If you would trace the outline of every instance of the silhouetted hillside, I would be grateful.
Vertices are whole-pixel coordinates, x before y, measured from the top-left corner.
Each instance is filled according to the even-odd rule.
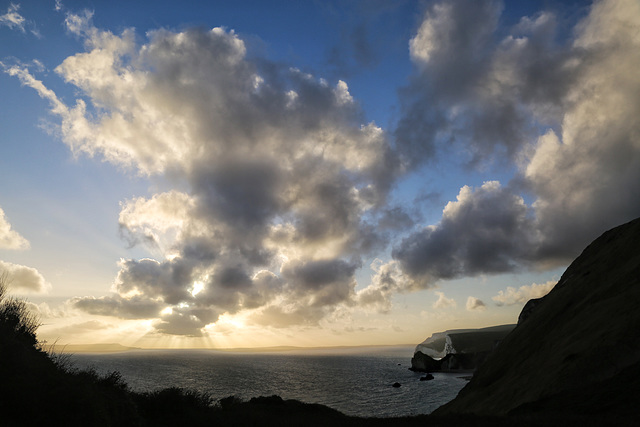
[[[640,417],[640,285],[640,218],[608,231],[589,245],[568,268],[552,291],[542,299],[530,302],[524,309],[517,326],[478,370],[470,382],[453,401],[435,411],[436,415],[460,414],[525,416],[544,415],[554,419],[577,417],[589,422],[620,423],[637,421]]]

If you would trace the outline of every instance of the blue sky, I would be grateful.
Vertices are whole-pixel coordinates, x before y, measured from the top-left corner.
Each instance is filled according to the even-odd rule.
[[[331,2],[133,2],[0,2],[0,167],[0,267],[9,275],[12,293],[27,297],[42,319],[41,339],[77,344],[109,342],[146,347],[222,347],[417,343],[439,330],[513,323],[526,300],[548,293],[570,261],[601,232],[640,215],[639,77],[640,5],[632,0],[587,2],[393,1]]]

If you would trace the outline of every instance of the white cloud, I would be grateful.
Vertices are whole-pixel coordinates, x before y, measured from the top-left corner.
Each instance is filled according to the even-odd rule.
[[[371,265],[371,269],[375,272],[370,285],[358,291],[356,297],[356,301],[359,306],[365,308],[372,308],[380,312],[386,313],[390,311],[392,303],[391,300],[394,294],[408,292],[413,290],[414,283],[410,278],[403,274],[397,262],[392,260],[386,263],[380,259],[376,259]]]
[[[0,207],[0,249],[21,250],[28,249],[30,245],[27,239],[26,239],[17,232],[13,230],[5,215],[4,211]]]
[[[438,300],[433,304],[433,308],[440,309],[453,308],[457,307],[457,304],[455,300],[451,298],[447,298],[443,292],[437,291],[436,290],[435,294],[438,295]]]
[[[11,29],[16,29],[23,33],[28,29],[30,33],[39,38],[41,38],[41,34],[33,21],[27,20],[19,13],[20,8],[20,4],[10,3],[6,13],[0,16],[0,27],[5,26]]]
[[[37,304],[29,302],[27,304],[33,312],[38,314],[41,319],[59,319],[64,318],[71,317],[75,314],[72,308],[69,304],[65,303],[57,306],[52,307],[47,303],[45,302]]]
[[[530,285],[524,285],[517,289],[513,287],[509,287],[504,291],[499,291],[497,295],[491,298],[495,303],[500,306],[504,305],[525,304],[528,300],[543,297],[556,285],[557,281],[548,281],[548,282],[541,284],[534,283]]]
[[[19,11],[20,5],[18,4],[10,3],[6,14],[0,16],[0,26],[4,25],[12,29],[18,29],[23,32],[25,32],[25,18],[20,15]]]
[[[9,289],[20,291],[37,292],[44,292],[50,289],[50,285],[38,271],[34,268],[2,261],[0,261],[0,272],[7,275],[7,284]]]
[[[469,296],[466,303],[466,310],[471,311],[485,311],[486,307],[485,303],[481,300],[475,297],[471,296]]]

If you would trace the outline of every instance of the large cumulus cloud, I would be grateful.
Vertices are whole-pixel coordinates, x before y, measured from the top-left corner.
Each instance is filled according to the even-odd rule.
[[[416,167],[445,150],[459,150],[473,165],[501,153],[519,167],[515,178],[505,187],[493,181],[475,189],[463,187],[456,201],[446,205],[441,222],[416,231],[394,248],[393,255],[409,277],[427,287],[437,280],[530,268],[543,269],[565,264],[602,231],[640,215],[640,122],[636,119],[640,114],[640,75],[635,71],[640,64],[640,3],[631,0],[595,2],[565,43],[557,43],[557,16],[548,11],[520,19],[507,36],[498,37],[497,25],[502,5],[496,2],[478,2],[468,9],[468,2],[458,1],[431,4],[409,48],[418,70],[406,97],[403,117],[396,132],[398,146],[412,158]],[[468,26],[470,14],[485,17]],[[527,206],[521,194],[534,201]]]
[[[199,336],[203,327],[216,321],[221,314],[252,310],[255,322],[315,323],[339,304],[350,304],[354,296],[355,272],[364,256],[386,246],[387,234],[378,230],[377,221],[390,221],[384,208],[389,191],[401,168],[385,132],[373,123],[364,123],[362,112],[343,81],[331,83],[299,70],[262,60],[249,60],[243,39],[226,29],[149,32],[147,42],[137,44],[132,29],[118,35],[93,27],[90,12],[67,15],[67,28],[85,41],[86,51],[65,59],[55,71],[83,95],[69,107],[22,66],[4,67],[51,102],[52,112],[61,117],[60,136],[74,153],[99,157],[151,177],[162,175],[181,189],[124,201],[119,220],[121,234],[132,245],[145,245],[155,257],[150,259],[122,259],[111,297],[74,299],[75,307],[93,314],[111,314],[126,318],[157,318],[155,325],[160,332]]]

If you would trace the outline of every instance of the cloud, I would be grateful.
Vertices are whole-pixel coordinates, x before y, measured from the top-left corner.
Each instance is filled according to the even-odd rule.
[[[252,309],[261,321],[273,320],[275,324],[316,322],[341,305],[352,305],[355,294],[355,272],[363,258],[387,246],[389,236],[375,226],[380,219],[388,230],[411,222],[400,210],[384,211],[386,198],[402,168],[384,131],[372,123],[362,123],[363,114],[343,80],[330,85],[326,80],[265,60],[248,60],[244,41],[232,31],[220,28],[174,32],[166,30],[150,31],[146,43],[137,44],[132,29],[117,35],[93,27],[91,13],[67,14],[67,29],[85,40],[86,51],[65,59],[55,71],[83,95],[69,107],[23,66],[4,66],[5,72],[15,76],[50,102],[52,112],[60,119],[59,134],[74,154],[95,156],[145,175],[163,175],[179,189],[123,201],[119,221],[121,234],[130,245],[142,245],[150,250],[154,258],[121,260],[113,297],[74,299],[75,307],[88,312],[130,318],[158,315],[154,325],[159,332],[198,336],[222,314]]]
[[[413,233],[401,241],[392,251],[393,258],[399,262],[403,271],[414,279],[423,288],[432,287],[437,280],[491,273],[499,273],[513,270],[519,263],[527,263],[535,237],[531,234],[532,220],[529,210],[521,197],[515,195],[507,188],[502,187],[497,181],[490,181],[475,189],[466,186],[461,189],[456,202],[449,202],[443,211],[442,221],[437,225],[429,226]]]
[[[403,274],[397,262],[392,260],[386,263],[380,259],[376,259],[371,265],[371,269],[375,272],[370,284],[366,287],[358,291],[355,300],[359,307],[366,308],[372,308],[378,312],[387,313],[391,310],[392,303],[391,300],[395,294],[408,292],[413,290],[414,282],[409,278]]]
[[[355,287],[354,272],[360,265],[340,260],[331,259],[329,260],[298,261],[285,263],[282,267],[282,275],[298,298],[303,298],[309,300],[305,305],[312,307],[321,307],[329,305],[334,305],[339,302],[347,301],[351,296]]]
[[[466,303],[466,310],[471,311],[485,311],[486,307],[485,303],[481,300],[475,297],[471,296],[469,296]]]
[[[26,22],[24,17],[20,15],[19,11],[20,5],[18,4],[10,3],[6,14],[0,16],[0,26],[4,25],[12,29],[17,29],[25,33],[25,24]]]
[[[106,296],[97,298],[93,297],[77,297],[70,300],[71,307],[78,309],[87,313],[95,315],[110,316],[126,319],[145,319],[154,318],[158,316],[162,307],[157,301],[138,296],[134,296],[130,298],[124,298],[116,295],[114,296]]]
[[[38,271],[34,268],[2,261],[0,261],[0,270],[2,273],[7,275],[7,283],[9,288],[20,291],[41,292],[47,291],[51,286]]]
[[[436,291],[435,294],[438,295],[438,300],[433,304],[433,308],[439,309],[454,308],[458,305],[457,304],[455,300],[451,298],[447,298],[443,292]]]
[[[548,282],[541,284],[534,283],[530,285],[524,285],[517,289],[513,287],[507,287],[506,291],[499,291],[497,295],[491,298],[495,303],[500,306],[504,305],[525,304],[528,300],[543,297],[556,285],[557,281],[548,281]]]
[[[27,249],[30,247],[28,240],[12,229],[11,225],[8,221],[3,210],[0,207],[0,249],[18,250],[22,250]]]
[[[395,133],[400,149],[409,164],[418,167],[442,154],[458,156],[472,166],[488,163],[500,163],[500,159],[514,160],[519,156],[523,147],[537,135],[540,127],[557,126],[562,116],[562,103],[575,76],[576,69],[568,65],[583,55],[568,44],[558,44],[556,15],[543,11],[532,17],[523,17],[519,23],[510,29],[499,27],[503,6],[501,1],[469,2],[456,0],[444,2],[434,2],[428,7],[417,33],[409,42],[411,58],[416,65],[416,71],[409,86],[402,91],[401,97],[403,113]]]
[[[32,311],[38,314],[41,319],[54,319],[70,317],[72,314],[71,308],[67,302],[63,304],[52,308],[48,303],[44,302],[36,304],[27,301],[27,303]]]
[[[590,13],[577,27],[577,36],[571,48],[576,52],[573,60],[565,65],[575,77],[565,91],[564,108],[560,130],[548,130],[537,140],[528,156],[522,174],[527,185],[538,197],[534,203],[538,225],[543,242],[538,256],[552,261],[556,259],[571,259],[583,247],[604,230],[637,217],[640,213],[640,190],[637,185],[640,179],[640,124],[635,119],[640,113],[640,100],[632,94],[640,91],[640,78],[634,70],[640,65],[640,40],[637,29],[640,25],[640,4],[634,1],[604,2],[595,2]]]
[[[386,230],[397,231],[401,231],[409,229],[415,224],[415,222],[411,215],[405,211],[401,206],[395,206],[384,209],[378,223],[378,228]]]
[[[215,317],[202,319],[195,315],[187,312],[185,313],[177,310],[162,316],[160,321],[155,321],[153,325],[158,332],[173,335],[180,335],[194,337],[200,337],[205,335],[203,329],[208,323],[212,323],[217,318]]]
[[[19,12],[20,4],[10,3],[6,13],[0,16],[0,26],[6,26],[11,29],[16,29],[25,34],[27,27],[31,33],[35,36],[39,38],[42,36],[33,21],[26,20]]]
[[[494,147],[501,143],[510,146],[516,143],[513,139],[515,130],[513,126],[500,126],[508,123],[504,116],[513,117],[510,106],[499,97],[489,99],[476,91],[490,67],[491,51],[495,44],[495,35],[502,7],[499,1],[472,2],[456,1],[432,3],[427,9],[417,33],[409,42],[410,57],[416,65],[416,71],[409,86],[401,91],[402,114],[395,132],[396,141],[406,163],[411,167],[417,167],[426,162],[434,159],[442,145],[457,141],[463,145],[465,150],[476,156],[483,156],[494,151]],[[473,130],[477,128],[494,130],[493,135],[485,135]]]
[[[79,96],[68,106],[24,65],[0,64],[1,68],[47,100],[59,123],[58,134],[75,155],[91,155],[144,176],[161,176],[171,188],[164,192],[122,202],[119,229],[128,244],[146,246],[151,258],[121,260],[111,297],[77,300],[83,310],[128,317],[153,315],[159,332],[199,336],[223,315],[245,312],[252,322],[276,327],[317,324],[342,306],[388,311],[394,294],[435,287],[438,281],[466,276],[555,267],[569,261],[585,244],[607,228],[640,215],[640,148],[638,140],[640,43],[637,32],[640,5],[631,0],[596,2],[567,38],[557,33],[563,18],[545,10],[522,19],[510,28],[501,27],[503,4],[497,1],[471,2],[430,2],[408,49],[416,70],[401,94],[400,118],[392,134],[364,120],[364,114],[343,80],[330,81],[248,53],[244,40],[233,31],[221,28],[149,31],[144,39],[128,28],[117,35],[94,27],[91,12],[66,15],[67,30],[84,41],[85,51],[66,58],[55,71]],[[391,204],[390,193],[403,173],[414,172],[445,155],[464,165],[490,171],[496,164],[517,171],[510,182],[487,181],[480,186],[462,186],[457,199],[446,204],[440,222],[414,229],[416,215]],[[392,260],[376,262],[370,286],[356,290],[356,272],[365,261],[386,252],[395,236],[405,237],[392,245]],[[349,36],[361,54],[361,66],[369,61],[366,26]],[[432,201],[435,191],[424,189]]]
[[[94,339],[96,335],[101,333],[103,331],[107,331],[115,327],[114,325],[96,320],[90,320],[69,324],[59,327],[50,329],[43,333],[45,335],[50,338],[43,342],[52,345],[52,350],[56,350],[57,352],[64,353],[65,349],[64,345],[60,346],[55,345],[60,337],[65,337],[74,336],[76,340],[84,338],[77,338],[85,334],[84,339]]]
[[[546,10],[522,19],[499,38],[496,25],[502,6],[495,2],[479,2],[467,9],[465,2],[432,3],[410,45],[417,72],[404,97],[404,113],[395,132],[400,153],[416,168],[440,155],[455,153],[466,157],[472,166],[503,157],[517,166],[516,176],[504,187],[492,181],[479,188],[462,187],[457,201],[447,204],[441,222],[416,231],[394,247],[393,256],[400,263],[404,272],[428,288],[435,280],[527,269],[547,269],[568,263],[587,244],[605,230],[640,216],[640,138],[638,93],[640,78],[634,70],[640,65],[640,40],[636,29],[640,26],[640,5],[634,1],[596,1],[566,42],[557,43],[557,17]],[[468,25],[470,14],[485,17]],[[522,193],[534,202],[526,205]]]

